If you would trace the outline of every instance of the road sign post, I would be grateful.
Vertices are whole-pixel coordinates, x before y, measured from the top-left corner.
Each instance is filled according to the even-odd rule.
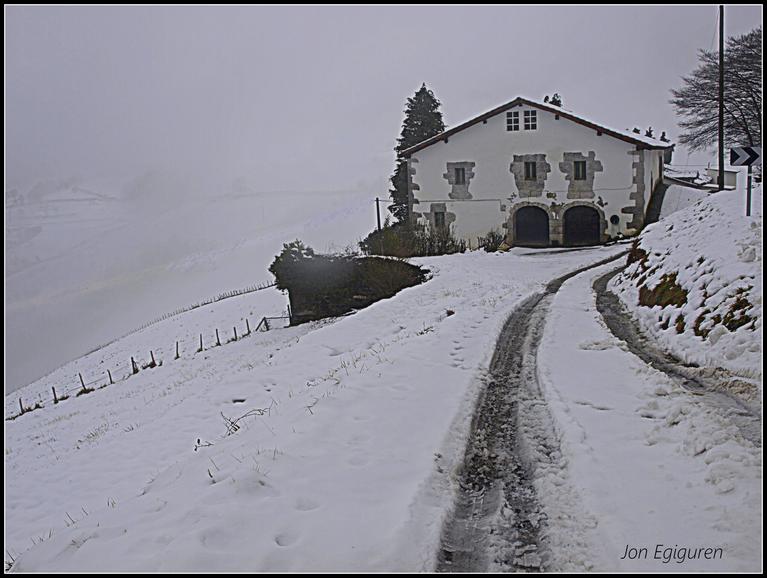
[[[751,199],[752,177],[752,166],[755,164],[762,165],[761,152],[761,147],[733,147],[730,152],[730,164],[733,166],[747,166],[747,184],[746,207],[746,216],[751,216]]]

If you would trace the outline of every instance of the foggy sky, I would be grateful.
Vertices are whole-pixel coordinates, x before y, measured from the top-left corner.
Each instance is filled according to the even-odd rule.
[[[672,139],[679,134],[668,93],[697,65],[697,49],[715,47],[717,7],[712,5],[639,7],[567,6],[274,7],[6,7],[6,189],[45,177],[129,177],[151,168],[225,179],[247,176],[266,190],[317,190],[364,186],[386,191],[405,100],[425,81],[442,103],[446,123],[452,126],[521,95],[537,99],[558,91],[566,108],[618,129],[652,125],[657,135],[664,129]],[[744,33],[762,23],[761,6],[728,6],[725,19],[727,35]],[[688,155],[678,148],[675,163],[683,163]]]

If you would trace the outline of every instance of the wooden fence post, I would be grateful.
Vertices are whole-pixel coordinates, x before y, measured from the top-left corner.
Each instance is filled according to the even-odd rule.
[[[151,367],[155,367],[157,365],[154,357],[153,352],[154,351],[150,350],[150,355],[152,360]]]
[[[221,345],[219,337],[219,333],[217,328],[216,331],[216,345],[219,346]]]
[[[83,378],[81,373],[78,373],[79,378],[81,383],[82,389],[84,390],[86,389]]]
[[[54,404],[57,404],[59,401],[56,394],[55,387],[52,387],[52,389],[54,400]]]
[[[247,335],[249,335],[251,334],[251,330],[250,328],[248,319],[246,317],[246,321]]]
[[[237,335],[236,327],[233,327],[234,335],[234,341],[237,341],[238,338]]]
[[[180,342],[176,341],[176,352],[175,359],[179,359],[179,343]]]
[[[21,398],[19,398],[20,414],[20,415],[24,415],[22,414],[25,413]]]
[[[108,375],[110,384],[114,384],[110,369],[109,371],[108,369],[107,371]]]
[[[203,337],[201,332],[200,334],[200,348],[199,346],[198,352],[202,352],[203,350]]]
[[[139,372],[138,368],[133,357],[131,357],[132,373],[133,374],[135,375],[136,374]]]

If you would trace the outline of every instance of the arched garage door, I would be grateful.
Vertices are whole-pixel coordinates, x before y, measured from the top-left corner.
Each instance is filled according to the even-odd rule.
[[[515,234],[514,245],[539,247],[549,245],[549,220],[547,212],[539,207],[527,206],[517,210],[514,217],[515,221],[514,226]]]
[[[601,243],[601,231],[600,216],[597,210],[591,207],[585,206],[574,206],[564,212],[564,244],[567,246],[572,246],[595,245]]]

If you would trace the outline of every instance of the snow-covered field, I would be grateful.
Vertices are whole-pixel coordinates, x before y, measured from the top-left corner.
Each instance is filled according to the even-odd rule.
[[[745,199],[742,191],[727,191],[711,194],[683,209],[675,211],[643,231],[638,245],[647,258],[636,261],[611,283],[611,289],[617,293],[645,330],[664,347],[685,361],[705,366],[725,368],[743,376],[761,379],[763,324],[762,316],[762,189],[760,184],[753,193],[752,217],[745,217]],[[675,276],[675,282],[685,294],[686,302],[652,307],[638,305],[641,286],[654,289],[665,276],[667,281]],[[673,192],[672,201],[685,202],[684,191]]]
[[[149,570],[432,570],[441,524],[453,496],[452,475],[460,462],[474,403],[502,324],[514,306],[553,277],[625,249],[613,247],[563,253],[517,249],[508,254],[474,253],[418,260],[433,272],[433,279],[345,318],[261,333],[193,355],[187,347],[178,361],[168,351],[180,333],[194,333],[214,320],[232,325],[256,310],[268,291],[226,300],[161,322],[61,370],[62,379],[100,375],[112,360],[126,360],[156,343],[164,342],[163,364],[105,388],[43,408],[6,423],[5,454],[6,494],[6,550],[16,559],[13,569],[42,571]],[[29,402],[52,385],[44,379],[19,391]],[[240,418],[238,430],[228,436],[227,422]],[[6,416],[16,412],[15,399],[6,399]]]
[[[173,178],[163,173],[150,173],[130,182],[105,182],[74,179],[42,182],[23,190],[6,191],[6,275],[5,279],[6,361],[6,393],[162,315],[229,291],[272,280],[267,268],[283,244],[298,237],[317,250],[341,249],[358,241],[375,226],[375,195],[363,190],[340,192],[263,192],[254,184],[238,181],[220,187]],[[281,308],[260,315],[280,313]]]
[[[15,571],[433,571],[441,528],[452,502],[470,421],[502,325],[514,307],[553,278],[626,249],[625,245],[571,251],[514,249],[509,254],[474,253],[414,260],[432,271],[432,279],[344,318],[244,335],[264,315],[281,313],[286,298],[273,288],[234,297],[172,317],[123,338],[63,366],[5,399],[5,417],[17,414],[19,396],[29,408],[39,401],[45,406],[5,423],[6,559]],[[538,353],[539,380],[546,406],[521,407],[534,425],[554,431],[561,455],[538,456],[534,482],[547,522],[544,538],[552,555],[548,570],[754,571],[761,565],[761,449],[742,437],[727,411],[681,388],[636,357],[608,331],[595,308],[591,283],[612,264],[572,277],[553,299]],[[750,219],[741,216],[743,197],[734,192],[715,193],[698,202],[681,191],[670,191],[679,204],[642,234],[640,246],[648,255],[642,273],[649,288],[674,271],[688,298],[683,307],[638,307],[637,263],[611,285],[650,334],[683,359],[726,367],[757,382],[761,376],[761,202]],[[260,252],[248,240],[219,251],[191,249],[158,267],[158,292],[173,285],[173,271],[191,272],[190,291],[157,314],[259,279],[237,275],[254,254],[267,264],[287,236],[276,224],[257,237],[276,246]],[[303,231],[330,239],[353,209],[323,212],[319,205]],[[724,556],[713,560],[654,560],[657,545],[669,548],[723,548]],[[718,313],[723,319],[739,296],[746,296],[750,321],[732,331],[708,325]],[[620,560],[626,547],[649,549],[648,559]],[[144,367],[152,351],[160,365],[131,375],[130,357]],[[78,397],[80,373],[95,391]],[[234,197],[244,213],[253,208],[255,199]],[[695,318],[703,314],[702,298],[710,310],[696,326],[707,338],[695,335]],[[54,406],[50,387],[71,397]],[[687,319],[683,331],[675,331],[679,314]],[[110,370],[115,383],[102,388]],[[63,247],[64,262],[75,254]],[[197,353],[201,332],[205,350]]]

